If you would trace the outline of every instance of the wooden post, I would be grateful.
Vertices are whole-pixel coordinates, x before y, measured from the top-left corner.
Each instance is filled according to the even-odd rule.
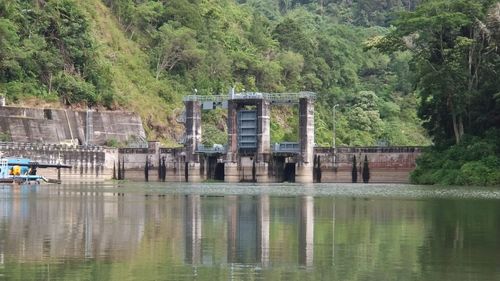
[[[121,164],[120,159],[118,159],[118,175],[117,179],[119,180],[123,180],[122,179]]]
[[[149,162],[148,155],[146,155],[145,167],[144,169],[145,177],[145,181],[148,182],[149,180]]]

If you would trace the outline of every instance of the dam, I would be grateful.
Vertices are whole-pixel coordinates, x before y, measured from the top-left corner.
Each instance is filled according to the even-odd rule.
[[[359,147],[316,147],[314,136],[314,106],[316,95],[310,92],[271,94],[247,92],[237,93],[232,89],[229,94],[208,96],[192,95],[184,97],[185,113],[177,120],[184,124],[185,132],[182,147],[163,147],[157,141],[147,141],[141,119],[137,114],[129,112],[99,112],[11,107],[0,107],[2,134],[10,136],[10,141],[0,142],[0,155],[7,157],[26,157],[42,163],[71,165],[72,169],[57,171],[48,168],[43,174],[52,177],[57,177],[62,180],[89,181],[115,179],[178,182],[200,182],[210,180],[229,182],[254,182],[258,183],[289,182],[307,183],[320,182],[352,182],[354,172],[361,183],[365,157],[368,164],[370,174],[369,183],[409,183],[409,175],[416,165],[416,159],[420,154],[423,147],[391,146]],[[275,105],[296,106],[299,117],[299,139],[295,142],[270,143],[270,108]],[[203,146],[202,129],[202,113],[217,108],[227,109],[227,145]],[[127,145],[119,148],[106,146],[113,140]]]
[[[276,94],[248,92],[236,93],[233,88],[227,96],[206,96],[192,95],[184,97],[185,111],[185,140],[184,144],[186,181],[195,182],[209,179],[220,180],[231,183],[238,182],[296,182],[301,183],[324,182],[349,182],[353,180],[352,167],[356,161],[356,173],[362,174],[363,166],[361,162],[365,157],[371,168],[371,182],[408,182],[409,174],[415,167],[415,159],[421,152],[421,147],[355,147],[323,148],[315,146],[314,107],[316,96],[313,92],[285,93]],[[270,114],[272,105],[281,105],[298,106],[299,137],[297,142],[270,143]],[[203,145],[202,135],[201,116],[203,111],[218,108],[227,109],[227,146],[217,145],[208,148]]]
[[[185,111],[185,148],[188,176],[188,181],[198,181],[204,178],[202,166],[209,167],[209,169],[220,170],[216,175],[221,180],[223,171],[223,177],[225,182],[239,182],[243,181],[262,182],[268,182],[281,181],[276,178],[283,174],[287,176],[294,174],[294,181],[301,182],[312,182],[313,178],[314,152],[314,106],[315,94],[310,92],[279,94],[257,93],[249,92],[237,93],[233,90],[226,96],[201,96],[193,95],[184,97]],[[299,141],[295,143],[284,143],[271,145],[270,132],[270,119],[271,105],[298,105],[299,111]],[[226,146],[204,147],[202,143],[201,120],[202,111],[214,109],[219,106],[227,110],[228,141]]]

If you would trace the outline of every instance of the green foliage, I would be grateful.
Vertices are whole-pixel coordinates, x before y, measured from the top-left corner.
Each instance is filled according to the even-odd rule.
[[[0,13],[3,17],[0,21],[0,89],[6,93],[10,100],[15,101],[27,96],[35,96],[44,99],[52,99],[56,95],[64,104],[85,103],[91,105],[101,104],[112,105],[112,95],[110,86],[110,77],[106,72],[105,67],[96,59],[97,55],[94,41],[90,33],[89,23],[80,7],[73,0],[60,0],[44,2],[40,2],[36,5],[25,1],[14,0],[0,5]]]
[[[280,92],[309,90],[317,92],[319,96],[316,138],[318,145],[330,145],[332,138],[331,106],[338,103],[336,140],[339,145],[373,145],[384,139],[399,144],[424,144],[428,142],[415,115],[416,100],[411,83],[412,73],[409,69],[410,53],[404,52],[388,55],[372,50],[363,50],[364,42],[374,36],[384,36],[389,30],[383,27],[368,27],[373,25],[386,26],[394,11],[413,10],[419,1],[409,0],[385,1],[285,1],[263,0],[236,1],[196,0],[190,1],[89,0],[15,1],[0,2],[0,91],[5,92],[11,101],[19,101],[28,95],[51,101],[58,100],[67,105],[77,104],[102,105],[111,108],[122,107],[140,113],[149,137],[173,141],[180,138],[180,126],[173,121],[179,112],[181,96],[196,88],[201,95],[226,93],[230,86],[249,91]],[[296,140],[298,124],[294,118],[271,128],[273,141]],[[222,143],[223,114],[219,113],[217,118],[209,118],[204,133],[205,143]],[[409,127],[417,130],[395,130],[388,127],[404,128]],[[365,93],[369,93],[369,101],[363,100]],[[282,111],[289,115],[293,111]]]
[[[323,124],[316,134],[317,145],[327,145],[332,138],[331,129],[333,125],[331,115],[327,113],[334,104],[339,103],[339,131],[337,138],[339,144],[356,145],[372,145],[393,131],[383,129],[388,122],[399,122],[400,126],[419,127],[419,122],[413,115],[406,119],[407,112],[414,112],[416,104],[403,113],[400,96],[415,97],[411,94],[412,88],[405,81],[411,76],[407,66],[409,59],[407,53],[390,56],[372,50],[364,52],[362,43],[372,35],[384,35],[387,31],[383,28],[361,28],[346,24],[362,21],[370,26],[376,21],[347,18],[360,14],[370,17],[375,6],[381,18],[386,18],[394,7],[414,9],[414,1],[380,1],[376,4],[346,4],[342,1],[326,1],[320,2],[297,1],[279,2],[268,0],[242,1],[238,4],[232,1],[122,1],[105,0],[106,4],[111,8],[124,28],[138,44],[149,50],[151,70],[159,81],[172,81],[187,93],[196,88],[201,95],[226,93],[233,84],[238,90],[276,92],[309,90],[317,92],[320,96],[317,122]],[[297,129],[294,122],[271,126],[272,141],[294,140]],[[214,143],[213,137],[219,137],[215,130],[221,130],[212,117],[204,128],[204,142]],[[361,112],[363,101],[352,97],[370,91],[377,101],[368,112]],[[393,138],[404,144],[414,140],[406,135]],[[427,141],[421,130],[416,130],[414,134],[421,134],[416,138],[422,145]],[[344,20],[334,19],[337,15],[336,7],[342,7]],[[352,128],[355,119],[361,120]],[[379,5],[387,5],[386,9]]]
[[[2,132],[0,132],[0,141],[5,142],[7,142],[11,141],[11,136],[9,134]]]
[[[500,135],[500,131],[496,130],[490,130],[482,137],[472,137],[466,136],[460,144],[442,148],[434,147],[425,152],[417,161],[417,169],[412,173],[411,178],[414,183],[423,184],[465,185],[476,185],[481,186],[496,185],[500,185],[500,146],[498,142]]]
[[[497,1],[435,0],[423,2],[414,12],[404,12],[394,21],[395,27],[385,37],[375,36],[365,46],[374,47],[389,53],[404,54],[399,52],[403,50],[412,54],[411,64],[414,75],[411,79],[415,85],[420,96],[419,116],[424,120],[424,125],[436,145],[420,157],[416,171],[412,175],[413,182],[423,184],[488,185],[499,185],[500,156],[498,144],[500,124],[500,105],[496,96],[500,89],[497,73],[500,67],[499,39],[500,35],[498,14],[500,10],[500,5]],[[395,107],[385,102],[382,107],[382,116],[388,117],[396,113]],[[403,77],[410,77],[405,65],[397,67]],[[386,138],[393,139],[396,135],[391,128],[385,128]],[[407,89],[407,83],[398,85],[398,89]]]
[[[105,146],[110,147],[117,148],[122,147],[122,145],[117,139],[111,138],[106,141]]]
[[[497,15],[500,5],[494,1],[441,0],[423,2],[414,12],[403,13],[395,22],[396,27],[386,37],[372,40],[373,45],[385,51],[408,50],[413,54],[412,64],[415,72],[415,83],[421,96],[419,114],[435,143],[444,144],[452,142],[459,143],[465,134],[480,135],[490,128],[499,128],[499,105],[494,96],[500,91],[497,72],[500,67],[500,54],[497,39],[500,33],[497,27],[499,21]]]

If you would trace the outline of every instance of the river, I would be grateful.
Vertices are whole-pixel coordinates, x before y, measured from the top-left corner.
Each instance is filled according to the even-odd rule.
[[[74,184],[10,187],[0,186],[0,280],[288,280],[500,280],[500,189],[463,187],[431,187],[404,185],[348,184],[274,184],[266,185],[207,183],[197,184],[162,183],[100,183],[83,185]]]

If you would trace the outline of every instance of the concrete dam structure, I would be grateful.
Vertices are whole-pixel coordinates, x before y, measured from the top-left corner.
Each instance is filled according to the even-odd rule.
[[[44,109],[4,106],[0,106],[0,129],[3,135],[13,142],[26,143],[60,144],[81,145],[105,145],[110,141],[125,144],[133,142],[139,142],[146,143],[146,137],[141,118],[135,113],[116,111],[77,111],[66,109]]]
[[[278,94],[256,93],[235,93],[233,89],[228,96],[186,96],[184,100],[185,108],[185,175],[186,181],[195,182],[211,179],[229,182],[297,182],[301,183],[324,182],[351,182],[353,161],[356,156],[356,165],[359,181],[362,182],[363,161],[366,156],[370,169],[370,182],[409,182],[409,174],[415,167],[415,160],[422,150],[418,147],[351,147],[325,148],[315,147],[314,132],[314,111],[315,93],[307,92]],[[270,116],[271,106],[278,105],[298,105],[299,123],[299,142],[270,143]],[[227,109],[228,142],[226,146],[205,147],[202,143],[201,116],[203,110],[214,109],[220,107]]]
[[[279,94],[255,93],[235,93],[233,89],[227,96],[201,96],[193,95],[184,97],[185,108],[185,149],[188,181],[196,182],[209,178],[223,180],[227,182],[276,182],[283,181],[282,177],[289,177],[288,181],[305,182],[313,182],[314,164],[314,106],[315,94],[310,92]],[[286,143],[271,145],[270,134],[270,116],[271,106],[276,104],[285,105],[298,105],[299,113],[299,141],[295,143]],[[227,146],[207,148],[202,145],[201,118],[202,110],[213,109],[219,106],[227,109],[228,113],[227,125],[228,129],[228,139]]]
[[[288,94],[242,93],[231,92],[228,96],[185,96],[184,103],[186,108],[184,117],[179,120],[185,124],[185,138],[183,147],[167,148],[161,147],[159,142],[146,142],[141,120],[136,114],[124,112],[95,112],[13,107],[0,107],[0,127],[2,134],[11,137],[12,142],[0,142],[0,154],[4,157],[26,157],[41,163],[72,165],[71,169],[49,169],[42,171],[45,176],[74,182],[116,179],[177,182],[199,182],[207,180],[216,180],[228,182],[297,182],[302,183],[325,182],[352,182],[353,165],[356,165],[358,182],[362,182],[363,163],[366,156],[370,173],[369,183],[409,183],[409,175],[416,165],[416,158],[421,154],[421,147],[315,147],[314,136],[314,93],[307,92]],[[298,142],[270,143],[270,108],[275,104],[297,106],[299,117],[299,138]],[[217,107],[227,109],[228,144],[205,147],[202,143],[201,112]],[[106,148],[105,144],[112,139],[126,144],[137,140],[140,146],[118,148]]]

